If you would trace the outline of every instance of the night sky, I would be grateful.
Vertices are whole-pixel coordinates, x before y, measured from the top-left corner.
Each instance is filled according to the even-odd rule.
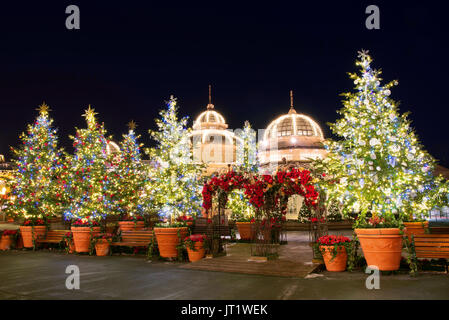
[[[269,122],[289,110],[289,90],[294,90],[296,110],[312,117],[321,125],[327,137],[331,134],[325,123],[336,121],[336,110],[342,107],[340,93],[352,90],[353,84],[346,73],[356,71],[354,63],[359,49],[368,49],[374,58],[373,67],[382,68],[385,81],[399,79],[399,86],[393,88],[391,97],[401,102],[401,112],[411,111],[413,126],[427,150],[445,166],[449,166],[447,147],[449,135],[446,113],[448,88],[447,37],[448,31],[447,14],[437,1],[422,1],[418,4],[408,1],[381,2],[349,1],[234,2],[230,1],[184,2],[160,1],[72,1],[21,1],[16,4],[2,4],[0,11],[0,153],[9,156],[9,146],[19,144],[18,136],[37,116],[36,107],[44,101],[51,107],[62,145],[72,152],[71,141],[67,135],[75,133],[75,126],[86,127],[82,116],[89,103],[95,108],[109,133],[118,141],[126,130],[126,125],[132,118],[140,125],[137,129],[146,145],[151,144],[147,129],[155,128],[154,119],[172,93],[178,98],[181,115],[190,115],[190,124],[208,103],[208,83],[213,85],[213,102],[217,110],[222,113],[231,128],[241,128],[248,119],[256,129],[265,129]],[[368,30],[365,26],[365,7],[374,3],[380,7],[380,30]],[[65,7],[71,4],[79,5],[81,15],[81,30],[67,30]]]

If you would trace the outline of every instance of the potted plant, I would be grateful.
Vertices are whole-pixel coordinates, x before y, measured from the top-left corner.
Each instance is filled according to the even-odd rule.
[[[355,230],[354,230],[358,237],[368,266],[377,266],[380,271],[393,271],[399,269],[402,250],[402,239],[403,237],[399,221],[392,216],[386,215],[384,219],[375,214],[373,214],[371,218],[366,219],[362,216],[356,221]]]
[[[183,239],[187,236],[188,230],[187,223],[183,222],[177,222],[169,223],[167,222],[157,223],[154,229],[155,234],[157,243],[161,257],[168,258],[175,258],[178,256],[178,252],[177,248],[180,244],[182,239]]]
[[[71,230],[73,233],[73,239],[75,247],[76,252],[80,253],[83,252],[89,252],[92,237],[100,233],[100,227],[98,222],[94,220],[90,220],[89,218],[85,218],[81,219],[77,219],[72,223]]]
[[[110,244],[112,241],[113,234],[105,233],[103,234],[99,234],[93,237],[92,239],[91,248],[95,247],[96,255],[99,256],[107,256],[109,253]]]
[[[130,215],[126,215],[122,220],[118,222],[120,230],[123,231],[127,231],[142,230],[145,228],[145,224],[144,217],[141,215],[136,214],[132,214]]]
[[[75,247],[73,237],[73,232],[66,232],[62,238],[66,245],[66,249],[68,253],[74,253],[75,251]]]
[[[241,240],[251,240],[254,238],[255,228],[255,218],[253,217],[248,217],[242,216],[237,218],[235,224],[237,227],[240,237]]]
[[[405,215],[403,224],[404,228],[404,233],[407,237],[410,242],[411,240],[411,236],[414,235],[420,234],[424,234],[427,232],[429,224],[427,220],[425,219],[424,215],[419,216],[409,213],[411,214]]]
[[[200,260],[204,257],[205,253],[205,244],[207,244],[207,239],[206,235],[198,234],[194,234],[189,236],[184,239],[184,244],[187,250],[189,259],[190,262],[194,262]]]
[[[193,225],[194,221],[194,218],[191,216],[184,215],[179,217],[175,220],[178,222],[185,222],[189,227]]]
[[[14,243],[18,234],[17,230],[3,230],[5,231],[0,231],[0,250],[8,250],[11,248],[11,244]]]
[[[34,218],[29,218],[24,220],[24,221],[20,227],[20,232],[22,236],[23,242],[23,246],[26,248],[34,248],[36,239],[45,237],[47,229],[47,224],[46,219],[33,217]]]
[[[347,260],[347,251],[351,242],[349,238],[343,236],[331,235],[321,236],[317,241],[317,244],[322,255],[326,266],[327,271],[337,272],[341,272],[346,270]]]

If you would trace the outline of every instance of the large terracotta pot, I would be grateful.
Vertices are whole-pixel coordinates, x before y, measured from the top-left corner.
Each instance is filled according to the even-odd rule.
[[[95,247],[97,257],[98,256],[106,256],[110,253],[109,252],[110,245],[108,241],[104,239],[100,239],[96,242]]]
[[[333,246],[325,246],[321,245],[320,248],[326,267],[327,271],[337,272],[341,272],[346,270],[347,260],[347,255],[346,248],[343,246],[339,246],[337,249],[337,254],[332,260],[332,252],[334,248]]]
[[[10,235],[2,235],[0,239],[0,250],[9,250],[11,246],[12,242],[12,239]]]
[[[118,223],[121,231],[129,231],[142,230],[145,228],[145,224],[144,221],[136,221],[138,222],[130,221],[119,221]]]
[[[252,240],[254,237],[255,229],[254,231],[255,224],[251,222],[235,222],[236,226],[237,226],[241,241],[242,240]]]
[[[424,221],[426,222],[404,222],[405,229],[404,230],[406,236],[408,237],[409,241],[411,241],[411,236],[414,235],[421,234],[425,234],[429,224],[428,221]]]
[[[354,229],[360,241],[361,246],[368,266],[377,266],[378,269],[382,271],[393,271],[399,269],[402,249],[402,237],[399,228],[375,228],[371,229]]]
[[[33,248],[33,240],[35,240],[39,238],[44,238],[46,233],[47,227],[45,226],[20,226],[20,231],[22,236],[23,242],[23,246],[26,248]]]
[[[204,256],[205,254],[204,243],[199,241],[194,243],[194,247],[196,251],[193,250],[188,247],[187,248],[188,255],[189,259],[189,261],[193,262],[201,260]]]
[[[179,228],[154,228],[157,243],[161,257],[168,258],[174,258],[178,256],[178,251],[176,247],[180,244],[180,241],[186,237],[188,232],[188,227],[181,227]],[[180,234],[180,237],[178,237],[178,230]]]
[[[100,232],[100,227],[94,227],[93,226],[92,231],[90,227],[77,227],[71,226],[71,230],[73,233],[73,239],[75,247],[76,252],[80,253],[81,252],[89,252],[91,241],[92,236],[98,235]]]

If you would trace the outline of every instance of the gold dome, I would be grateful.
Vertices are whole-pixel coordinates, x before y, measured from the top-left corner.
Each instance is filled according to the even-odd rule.
[[[317,137],[324,140],[324,136],[320,127],[314,120],[309,117],[305,115],[296,113],[295,109],[291,108],[288,114],[281,116],[275,120],[270,123],[265,132],[264,136],[264,140],[266,140],[289,136],[300,139],[303,137]]]

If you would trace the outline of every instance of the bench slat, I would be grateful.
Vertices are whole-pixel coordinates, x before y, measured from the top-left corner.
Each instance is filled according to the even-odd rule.
[[[150,242],[114,242],[109,245],[114,246],[141,246],[145,247],[149,245]]]

